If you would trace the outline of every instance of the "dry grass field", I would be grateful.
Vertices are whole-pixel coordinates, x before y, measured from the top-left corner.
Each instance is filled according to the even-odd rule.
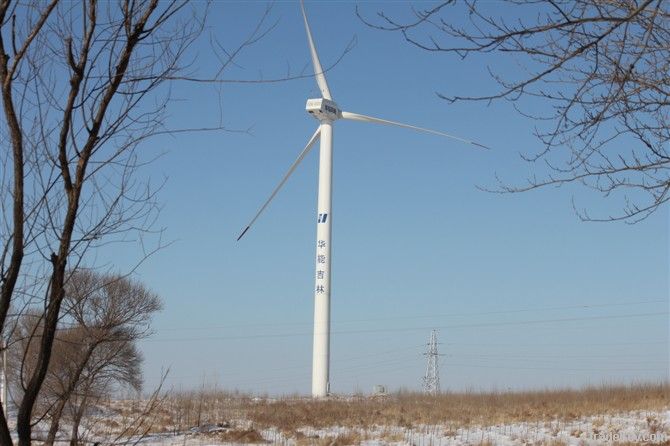
[[[318,401],[302,397],[263,398],[231,393],[209,391],[170,393],[155,401],[150,411],[146,411],[146,401],[111,401],[100,408],[99,416],[89,429],[90,439],[142,439],[141,445],[167,445],[278,444],[283,446],[406,445],[416,446],[489,445],[501,444],[508,445],[545,444],[575,446],[597,444],[649,444],[670,446],[670,383],[519,392],[446,393],[436,396],[403,392],[382,396],[336,396]]]
[[[146,437],[140,444],[150,445],[279,444],[285,446],[406,445],[417,446],[550,444],[554,445],[635,444],[670,445],[670,383],[660,383],[522,392],[446,393],[436,396],[414,393],[399,393],[375,397],[353,396],[335,396],[321,401],[302,397],[262,398],[223,392],[206,391],[181,393],[169,393],[159,400],[134,431]],[[126,426],[143,411],[143,401],[113,401],[100,410],[105,414],[90,432],[98,439],[108,438],[120,430],[114,426]],[[638,434],[646,437],[653,436],[653,441],[637,440],[631,443],[628,439]]]
[[[336,425],[350,427],[366,427],[376,425],[412,426],[422,424],[440,424],[446,422],[460,426],[558,420],[569,421],[588,416],[613,414],[638,410],[659,411],[670,407],[670,384],[642,384],[626,386],[608,386],[592,387],[576,390],[554,390],[519,392],[459,393],[445,393],[438,396],[432,396],[416,393],[399,393],[381,397],[335,397],[321,401],[302,398],[256,399],[222,393],[199,392],[170,395],[163,407],[165,415],[172,414],[170,424],[218,423],[224,420],[239,419],[250,420],[254,425],[291,430],[304,426],[323,427]]]

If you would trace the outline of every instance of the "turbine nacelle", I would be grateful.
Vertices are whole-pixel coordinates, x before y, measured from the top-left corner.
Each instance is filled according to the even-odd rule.
[[[308,99],[306,105],[307,112],[320,121],[327,121],[331,122],[342,118],[342,112],[334,101],[324,98],[319,98],[317,99]]]

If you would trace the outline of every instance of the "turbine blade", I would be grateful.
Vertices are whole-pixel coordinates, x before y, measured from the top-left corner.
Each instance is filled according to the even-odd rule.
[[[328,86],[316,49],[306,15],[303,0],[301,0],[301,7],[308,39],[309,46],[314,69],[315,76],[317,84],[321,92],[323,98],[330,100],[332,99]]]
[[[300,163],[309,152],[320,135],[321,128],[319,127],[312,136],[305,147],[295,160],[279,183],[275,188],[269,197],[264,203],[249,223],[244,229],[238,237],[237,242],[243,237],[277,194]]]
[[[415,126],[393,121],[377,118],[359,114],[343,111],[342,112],[342,118],[344,119],[364,122],[368,122],[396,126],[415,130],[433,134],[449,138],[489,150],[492,149],[491,148],[480,143],[438,131],[430,129]]]

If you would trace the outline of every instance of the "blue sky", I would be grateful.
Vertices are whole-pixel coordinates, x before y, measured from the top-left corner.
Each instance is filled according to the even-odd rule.
[[[473,58],[466,60],[423,52],[404,43],[399,35],[370,30],[355,16],[353,2],[307,2],[307,10],[323,66],[332,64],[355,35],[358,43],[327,76],[333,97],[344,110],[420,125],[480,141],[495,148],[485,152],[449,140],[397,128],[342,121],[335,123],[334,169],[331,387],[334,392],[371,391],[374,384],[418,390],[425,367],[424,349],[432,328],[439,328],[442,388],[451,390],[553,387],[668,378],[668,214],[665,208],[638,225],[582,223],[573,212],[571,198],[584,207],[607,212],[616,209],[585,189],[569,185],[516,195],[494,195],[477,190],[475,185],[494,186],[494,175],[520,183],[531,171],[517,153],[539,149],[532,133],[535,123],[515,113],[510,104],[447,104],[435,92],[469,94],[496,91],[486,72],[486,62],[508,72],[515,69],[514,60]],[[162,296],[166,309],[155,319],[153,336],[142,343],[147,386],[155,385],[162,369],[169,368],[168,386],[187,389],[208,385],[259,393],[306,393],[310,390],[317,149],[309,155],[259,221],[240,243],[234,240],[310,137],[318,123],[304,111],[306,99],[319,96],[313,78],[268,84],[176,85],[169,124],[178,128],[216,125],[221,117],[229,129],[252,129],[251,134],[226,132],[186,134],[150,140],[141,149],[148,156],[166,152],[146,170],[156,180],[168,178],[161,195],[164,206],[159,223],[173,244],[156,254],[137,271],[137,277]],[[245,52],[225,77],[231,79],[271,78],[312,69],[298,2],[276,2],[269,18],[279,22],[271,34]],[[243,41],[266,7],[261,1],[215,3],[208,26],[230,50]],[[406,15],[408,3],[367,3],[360,8],[370,15],[381,9]],[[205,41],[196,46],[198,70],[217,69]],[[121,267],[136,258],[135,251],[126,246],[110,254]]]

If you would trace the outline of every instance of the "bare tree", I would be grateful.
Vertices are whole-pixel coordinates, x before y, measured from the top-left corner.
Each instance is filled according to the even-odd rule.
[[[53,444],[59,429],[59,423],[68,404],[72,412],[72,441],[76,444],[78,436],[78,426],[89,404],[112,391],[115,385],[127,385],[139,392],[142,384],[141,364],[142,357],[137,347],[137,341],[149,335],[149,320],[161,307],[160,299],[142,285],[120,276],[104,275],[81,269],[70,277],[65,290],[63,323],[70,328],[58,331],[53,350],[59,356],[50,364],[45,386],[51,387],[52,397],[46,399],[55,401],[49,406],[48,415],[50,426],[45,444]]]
[[[176,82],[219,86],[226,83],[276,82],[309,77],[301,73],[269,78],[233,80],[223,77],[242,52],[266,36],[277,24],[269,22],[269,5],[246,37],[236,47],[225,44],[214,34],[206,35],[209,3],[178,0],[115,1],[0,0],[0,99],[2,103],[0,136],[10,149],[0,152],[0,336],[15,340],[14,330],[21,330],[21,314],[35,314],[38,320],[27,335],[37,342],[23,353],[31,355],[29,368],[24,371],[16,421],[19,446],[30,445],[32,428],[44,413],[39,396],[49,372],[56,336],[63,327],[66,290],[81,266],[102,268],[96,261],[103,247],[114,242],[135,243],[140,263],[164,244],[155,226],[159,210],[157,194],[161,186],[153,184],[140,170],[151,160],[139,153],[138,145],[155,135],[199,131],[228,131],[221,122],[199,128],[169,128],[166,117],[172,103],[171,90]],[[198,68],[195,42],[201,40],[218,64],[210,74]],[[0,445],[13,445],[6,413],[0,407]],[[156,245],[145,242],[150,237]]]
[[[142,376],[141,367],[143,358],[136,343],[124,341],[107,342],[100,345],[87,365],[76,388],[67,401],[68,409],[68,419],[70,423],[70,445],[75,446],[80,445],[80,427],[85,416],[90,415],[90,409],[97,406],[102,399],[110,398],[119,386],[129,387],[139,394],[142,389]]]
[[[179,71],[181,56],[200,31],[200,24],[190,16],[178,18],[185,12],[185,3],[174,1],[159,5],[158,1],[102,3],[90,0],[79,3],[62,3],[57,0],[16,3],[7,0],[0,2],[0,78],[4,120],[3,136],[13,149],[4,162],[12,169],[3,169],[2,190],[3,214],[12,216],[7,220],[0,267],[2,286],[0,293],[0,332],[4,332],[10,305],[17,305],[20,297],[30,298],[42,296],[43,310],[37,353],[19,405],[16,425],[20,445],[30,445],[33,410],[47,374],[70,271],[74,271],[89,249],[110,238],[149,230],[157,211],[154,188],[132,179],[141,162],[134,151],[140,141],[160,131],[168,96],[157,96],[165,77]],[[5,413],[0,413],[0,444],[12,444]],[[149,97],[158,102],[157,107],[139,107]],[[33,286],[47,276],[42,288]]]
[[[583,220],[624,220],[631,223],[646,218],[670,200],[670,151],[670,3],[662,0],[538,0],[529,2],[510,0],[503,4],[471,0],[460,2],[450,0],[425,10],[412,10],[412,18],[397,19],[381,11],[374,22],[357,12],[368,25],[378,29],[400,33],[406,41],[426,51],[456,55],[464,58],[474,53],[484,54],[495,53],[516,57],[522,68],[515,77],[503,76],[490,67],[489,72],[500,88],[495,94],[479,96],[438,95],[449,101],[493,101],[502,99],[512,101],[519,112],[540,121],[543,127],[535,132],[543,146],[539,151],[521,155],[539,171],[520,186],[500,181],[496,192],[520,192],[551,185],[577,182],[617,201],[620,211],[604,217],[593,217],[585,210],[574,209]],[[538,99],[549,104],[547,115],[543,114],[523,99]]]
[[[178,81],[223,82],[222,73],[244,49],[264,36],[274,25],[266,25],[267,11],[237,51],[228,50],[215,38],[210,47],[221,63],[221,69],[212,76],[199,76],[188,48],[202,35],[208,10],[207,3],[188,4],[187,0],[99,2],[95,0],[76,2],[32,0],[24,1],[0,0],[0,98],[2,105],[0,135],[10,149],[0,151],[0,335],[11,339],[22,314],[34,314],[40,322],[31,325],[33,345],[23,353],[30,356],[31,367],[25,369],[16,422],[19,445],[30,445],[32,427],[39,418],[40,393],[49,373],[53,348],[62,327],[66,291],[82,263],[92,266],[96,250],[112,242],[136,242],[141,260],[163,244],[154,225],[158,214],[157,187],[138,172],[150,160],[137,154],[138,144],[155,135],[181,131],[225,130],[222,124],[194,129],[174,129],[166,127],[165,118],[171,102],[171,83]],[[0,408],[0,445],[13,445],[6,414]],[[144,239],[155,234],[157,248],[145,248]],[[73,302],[69,310],[77,310]]]
[[[65,328],[58,328],[52,349],[53,356],[38,399],[33,411],[33,425],[48,420],[48,433],[43,440],[44,444],[53,444],[59,431],[60,422],[65,415],[70,422],[72,443],[77,444],[81,420],[90,406],[107,397],[120,386],[129,387],[139,393],[142,385],[142,356],[136,344],[137,336],[143,336],[148,332],[135,325],[134,319],[124,321],[112,315],[121,301],[116,299],[113,304],[106,303],[96,308],[91,305],[90,310],[101,316],[95,326],[67,323]],[[36,312],[21,315],[20,328],[14,331],[15,338],[10,341],[10,381],[13,396],[20,401],[25,391],[27,377],[31,376],[36,362],[43,322],[42,315]],[[137,293],[126,296],[130,300],[137,299]]]

